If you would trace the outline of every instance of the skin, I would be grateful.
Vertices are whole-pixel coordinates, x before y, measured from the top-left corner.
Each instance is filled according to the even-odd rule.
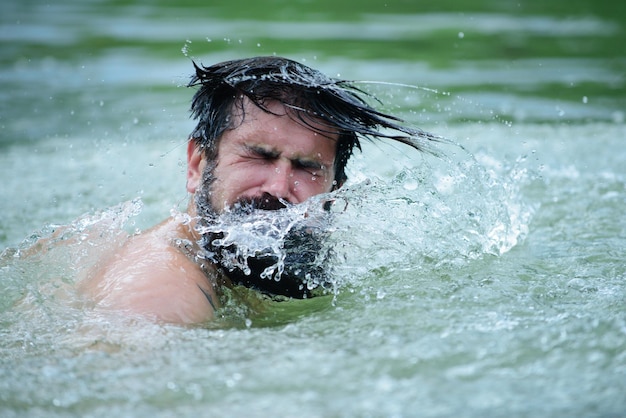
[[[170,218],[151,229],[131,237],[119,251],[103,261],[81,285],[81,290],[96,303],[96,309],[116,311],[153,319],[160,322],[180,324],[196,324],[211,320],[218,305],[217,286],[219,279],[217,271],[212,265],[204,265],[178,244],[182,238],[193,244],[200,238],[195,230],[193,218],[196,214],[193,195],[201,189],[203,173],[208,164],[202,150],[190,139],[187,154],[187,191],[192,194],[188,210],[191,220],[182,216]],[[245,118],[241,122],[241,115],[235,115],[235,128],[225,132],[218,143],[218,158],[214,173],[216,178],[211,188],[211,202],[218,213],[244,197],[257,197],[267,193],[292,203],[300,203],[313,196],[333,190],[335,152],[337,135],[321,134],[299,123],[281,103],[273,102],[267,105],[272,114],[263,111],[244,99]]]
[[[231,205],[239,198],[259,196],[265,192],[292,203],[300,203],[312,196],[330,191],[333,185],[336,138],[329,138],[305,127],[291,118],[284,106],[279,103],[269,103],[268,108],[273,114],[269,114],[246,101],[245,110],[245,118],[242,124],[224,133],[218,147],[218,163],[214,172],[216,180],[212,190],[212,204],[218,212]],[[201,151],[190,142],[188,152],[187,191],[194,194],[201,185],[202,175],[207,163]]]

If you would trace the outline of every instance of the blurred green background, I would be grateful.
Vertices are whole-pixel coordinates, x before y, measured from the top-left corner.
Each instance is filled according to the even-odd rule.
[[[191,70],[189,58],[206,63],[252,55],[278,54],[306,61],[328,73],[346,78],[416,85],[436,90],[437,94],[422,93],[418,98],[404,91],[384,91],[398,111],[430,116],[417,118],[416,123],[427,124],[438,118],[450,122],[478,120],[586,122],[597,120],[622,122],[626,99],[626,2],[603,0],[544,1],[454,0],[432,1],[306,1],[166,1],[62,0],[54,2],[9,0],[0,4],[0,124],[0,144],[46,137],[108,131],[107,126],[129,127],[133,120],[163,121],[163,105],[184,116],[190,93],[182,88]]]

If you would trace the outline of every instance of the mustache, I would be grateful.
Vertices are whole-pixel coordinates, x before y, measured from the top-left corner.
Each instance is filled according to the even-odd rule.
[[[234,208],[246,211],[251,211],[256,209],[265,210],[278,210],[286,208],[289,202],[283,199],[278,198],[268,193],[264,193],[259,196],[243,197],[238,199],[233,205]]]

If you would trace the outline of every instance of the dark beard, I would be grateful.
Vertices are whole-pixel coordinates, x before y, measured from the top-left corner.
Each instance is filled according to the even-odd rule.
[[[287,210],[290,204],[266,193],[259,197],[242,199],[232,206],[225,215],[217,215],[210,202],[209,197],[205,194],[206,198],[199,197],[197,207],[202,211],[198,226],[202,236],[200,244],[205,252],[204,256],[220,267],[233,284],[249,287],[271,296],[285,296],[293,298],[309,298],[325,291],[330,285],[327,267],[331,251],[323,248],[326,235],[324,224],[328,215],[322,221],[313,223],[311,219],[306,217],[295,218],[282,216],[288,212],[268,212]]]

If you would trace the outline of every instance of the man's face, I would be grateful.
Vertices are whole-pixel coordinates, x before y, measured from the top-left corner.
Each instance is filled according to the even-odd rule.
[[[244,99],[245,118],[241,123],[241,114],[235,114],[235,129],[226,130],[219,142],[217,163],[212,176],[214,180],[210,186],[211,202],[214,210],[219,213],[241,199],[258,197],[268,194],[291,203],[300,203],[312,196],[331,191],[333,187],[337,135],[321,134],[292,119],[284,105],[277,102],[270,102],[267,107],[273,114],[265,112],[251,103],[248,99]],[[192,152],[190,147],[188,182],[188,191],[195,192],[202,184],[202,173],[207,163],[199,150],[194,149],[198,166],[194,170]]]
[[[312,266],[320,246],[319,238],[314,240],[311,227],[299,224],[304,220],[299,213],[285,212],[286,218],[267,219],[269,223],[263,227],[251,221],[247,228],[233,229],[229,215],[233,214],[236,222],[258,219],[259,212],[245,212],[251,208],[244,203],[251,203],[258,209],[276,209],[284,207],[281,201],[298,204],[315,195],[333,190],[335,153],[338,135],[321,134],[293,120],[281,103],[269,103],[268,108],[272,113],[268,113],[246,101],[243,123],[240,115],[235,114],[235,128],[225,132],[219,142],[216,163],[208,165],[204,153],[193,144],[189,145],[187,188],[192,193],[196,192],[196,210],[201,219],[202,231],[207,257],[219,263],[230,271],[229,276],[235,281],[273,293],[299,297],[310,292],[304,284],[304,274],[318,271],[315,275],[323,278],[320,268]],[[262,272],[279,264],[284,265],[281,281],[262,277]],[[285,240],[280,251],[287,252],[281,256],[271,244],[278,239]],[[240,235],[256,225],[254,233],[239,243]],[[234,207],[239,202],[245,206],[225,215],[225,208]],[[275,231],[276,226],[286,222],[284,230]],[[241,270],[250,269],[252,273],[239,274]],[[244,254],[246,259],[241,265],[238,260]]]

